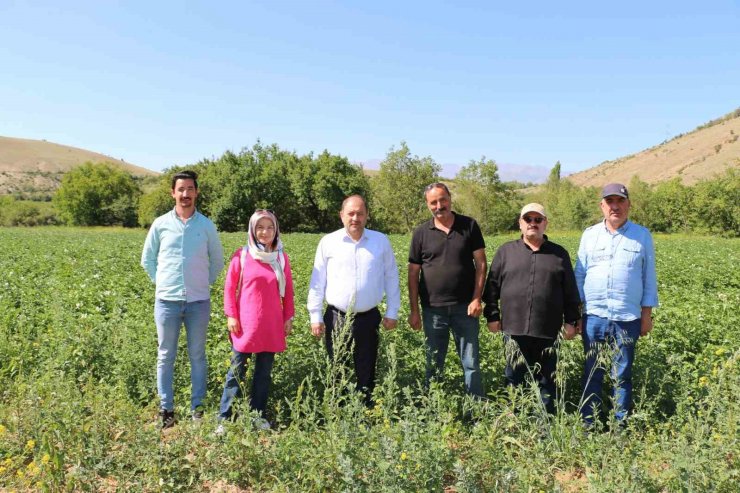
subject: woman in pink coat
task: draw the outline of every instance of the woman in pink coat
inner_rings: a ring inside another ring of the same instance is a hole
[[[229,333],[233,348],[230,368],[227,373],[219,413],[219,421],[231,418],[234,399],[242,397],[241,389],[244,382],[247,360],[255,354],[254,375],[249,403],[251,408],[259,413],[260,418],[254,422],[256,428],[267,429],[271,424],[264,418],[275,353],[286,350],[286,338],[292,329],[292,319],[294,315],[294,292],[290,265],[280,240],[277,218],[271,211],[259,209],[250,218],[246,246],[236,251],[231,259],[224,286],[224,310],[227,317]],[[218,425],[217,434],[224,433],[223,425]]]

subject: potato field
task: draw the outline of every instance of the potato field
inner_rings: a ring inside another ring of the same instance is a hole
[[[0,228],[0,491],[417,491],[608,492],[737,491],[740,480],[740,239],[655,235],[660,305],[654,312],[655,330],[638,342],[635,366],[635,412],[626,431],[609,424],[586,433],[578,416],[584,350],[580,338],[560,343],[558,414],[549,418],[540,407],[536,389],[510,393],[503,383],[504,354],[501,334],[490,334],[481,320],[481,368],[489,399],[475,402],[464,396],[460,365],[451,344],[443,381],[425,390],[423,335],[407,325],[406,264],[409,236],[392,236],[400,272],[403,306],[399,328],[382,332],[375,407],[367,410],[354,394],[346,392],[347,377],[327,362],[324,344],[311,336],[305,302],[318,234],[291,234],[282,236],[295,280],[297,313],[287,351],[276,356],[268,413],[273,429],[256,431],[247,416],[228,424],[225,436],[215,436],[217,409],[230,352],[222,300],[223,274],[212,290],[212,311],[208,337],[209,378],[205,420],[197,425],[189,420],[189,366],[183,333],[175,373],[176,427],[160,432],[155,372],[157,340],[153,316],[154,289],[139,262],[146,231],[117,229]],[[566,247],[574,259],[581,232],[551,233],[550,239]],[[226,260],[245,240],[245,233],[222,234]],[[497,247],[515,236],[486,237],[489,264]]]

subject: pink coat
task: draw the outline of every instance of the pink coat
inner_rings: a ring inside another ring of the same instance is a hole
[[[230,339],[235,350],[246,353],[269,352],[283,352],[286,348],[286,335],[284,331],[284,323],[295,315],[294,298],[294,291],[289,261],[286,254],[284,270],[286,282],[284,298],[281,303],[277,279],[271,266],[254,259],[247,253],[244,266],[244,273],[238,305],[236,298],[236,290],[241,269],[240,264],[241,249],[238,249],[232,257],[226,276],[224,290],[224,311],[227,316],[237,318],[240,322],[240,333],[230,333]]]

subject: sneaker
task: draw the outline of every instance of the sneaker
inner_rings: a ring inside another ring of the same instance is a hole
[[[204,415],[204,411],[203,406],[199,405],[192,411],[192,420],[196,422],[199,422],[203,420]]]
[[[225,435],[226,431],[226,430],[223,424],[221,423],[220,422],[214,432],[215,435],[219,437]]]
[[[174,411],[169,411],[161,408],[159,415],[161,418],[162,423],[161,425],[161,429],[165,429],[173,427],[175,424],[175,415]]]
[[[267,430],[271,429],[271,424],[266,419],[262,418],[257,418],[253,419],[252,423],[255,429],[260,430]]]

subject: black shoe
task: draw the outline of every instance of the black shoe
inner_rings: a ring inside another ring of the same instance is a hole
[[[162,420],[161,429],[165,429],[173,427],[175,424],[175,415],[174,411],[170,411],[162,409],[159,414]]]
[[[193,411],[192,414],[192,420],[196,422],[199,422],[203,420],[204,414],[204,410],[203,406],[198,405]]]

